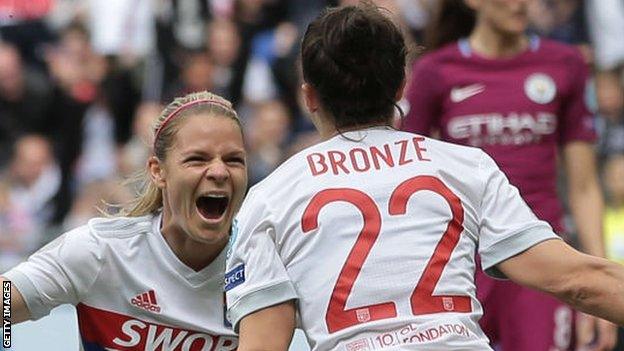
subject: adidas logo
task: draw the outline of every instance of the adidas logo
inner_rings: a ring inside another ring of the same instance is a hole
[[[158,305],[156,298],[155,291],[151,290],[140,294],[131,299],[130,301],[133,305],[151,312],[160,313],[161,309]]]

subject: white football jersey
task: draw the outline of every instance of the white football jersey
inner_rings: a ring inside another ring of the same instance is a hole
[[[160,215],[130,218],[93,219],[86,225],[66,233],[31,256],[28,260],[3,275],[13,283],[24,297],[32,317],[38,319],[48,314],[52,308],[65,303],[76,305],[83,348],[88,351],[117,350],[191,351],[210,350],[236,350],[238,341],[225,318],[223,286],[225,251],[212,263],[201,271],[194,271],[180,261],[167,244],[160,231]]]
[[[503,278],[495,265],[543,241],[557,238],[548,224],[537,219],[492,159],[479,149],[450,144],[409,133],[372,127],[362,131],[344,133],[298,153],[250,191],[237,217],[227,261],[225,288],[227,292],[228,316],[236,327],[242,317],[259,309],[296,298],[299,315],[299,325],[304,331],[313,350],[488,350],[488,341],[478,324],[482,309],[476,297],[474,278],[476,253],[480,254],[482,266],[490,275]]]

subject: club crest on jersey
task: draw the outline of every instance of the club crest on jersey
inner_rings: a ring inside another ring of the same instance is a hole
[[[524,88],[525,93],[530,100],[536,103],[541,104],[547,104],[553,101],[555,97],[557,92],[557,88],[555,83],[553,79],[548,75],[543,73],[534,73],[528,77],[525,81]]]
[[[450,297],[443,297],[442,299],[444,311],[452,311],[455,309],[453,299]]]
[[[244,264],[240,264],[225,274],[225,288],[224,286],[225,291],[228,291],[243,283],[245,280],[245,269]]]
[[[370,312],[368,308],[363,308],[365,309],[357,309],[356,312],[356,316],[358,321],[362,323],[364,323],[370,321],[371,315],[370,317]]]

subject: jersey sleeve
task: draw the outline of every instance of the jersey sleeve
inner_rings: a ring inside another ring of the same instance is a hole
[[[597,139],[594,125],[594,117],[588,106],[588,102],[590,91],[589,86],[590,82],[589,77],[589,70],[586,63],[583,60],[579,52],[575,52],[571,57],[569,65],[571,80],[570,86],[567,93],[564,97],[560,119],[560,144],[562,145],[574,141],[582,141],[593,142]]]
[[[275,228],[272,222],[272,216],[267,205],[262,202],[259,196],[255,196],[252,189],[238,214],[234,224],[226,266],[225,287],[228,310],[227,317],[237,332],[240,320],[247,315],[264,308],[298,298],[297,294],[278,251]]]
[[[83,226],[62,235],[48,244],[32,255],[24,262],[5,273],[1,275],[11,281],[23,297],[33,320],[46,316],[53,308],[63,304],[71,304],[75,305],[80,302],[95,281],[102,266],[102,259],[97,239],[90,232],[88,226]]]
[[[406,131],[424,135],[430,135],[437,125],[442,103],[442,94],[439,73],[436,68],[426,56],[414,65],[410,83],[406,95],[410,107],[403,123],[402,129]]]
[[[484,182],[482,201],[480,207],[478,252],[479,252],[483,269],[487,274],[495,278],[506,278],[497,268],[496,265],[518,254],[543,241],[560,238],[553,231],[549,224],[538,219],[521,197],[517,188],[509,183],[508,179],[498,167],[492,158],[483,152],[480,164],[480,177]]]

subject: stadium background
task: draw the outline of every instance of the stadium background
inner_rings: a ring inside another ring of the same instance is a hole
[[[299,81],[297,66],[298,42],[307,23],[325,6],[352,3],[357,1],[295,0],[0,0],[0,273],[13,266],[51,239],[99,214],[95,207],[110,203],[122,203],[132,196],[132,190],[119,182],[143,167],[150,145],[148,125],[171,98],[195,90],[209,90],[232,100],[244,124],[249,154],[250,184],[258,182],[291,154],[318,140],[297,96]],[[624,92],[622,70],[624,63],[624,0],[533,0],[530,12],[532,32],[580,47],[593,71],[594,93],[586,98],[596,112],[595,122],[600,136],[596,149],[600,164],[601,179],[609,207],[605,217],[610,256],[624,263]],[[68,350],[77,344],[76,320],[70,307],[62,307],[41,321],[14,326],[14,350]],[[437,0],[380,0],[375,2],[389,9],[410,37],[411,59],[417,59],[424,30]],[[300,337],[296,350],[305,350]]]

